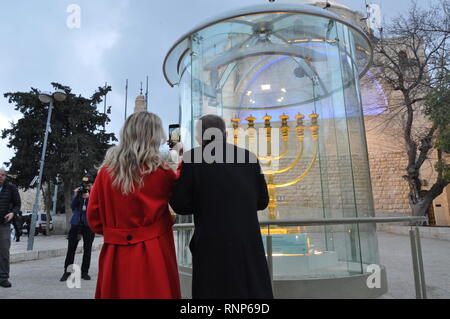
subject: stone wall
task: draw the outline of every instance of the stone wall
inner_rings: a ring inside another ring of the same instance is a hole
[[[369,160],[375,211],[380,213],[385,212],[392,212],[409,213],[410,209],[407,196],[409,191],[408,184],[402,177],[405,173],[405,169],[407,162],[404,152],[371,152],[369,155]]]
[[[19,193],[21,198],[21,203],[22,203],[21,207],[21,211],[23,212],[32,210],[33,206],[35,200],[36,192],[34,189],[30,189],[26,191],[19,189]],[[44,204],[42,194],[41,192],[40,205],[40,210],[44,211]]]

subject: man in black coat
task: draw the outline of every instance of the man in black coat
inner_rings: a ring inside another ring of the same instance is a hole
[[[11,222],[15,215],[20,211],[21,203],[19,192],[16,186],[7,182],[6,177],[7,177],[5,168],[0,168],[0,287],[8,288],[11,287],[11,283],[9,282],[10,260],[11,230]]]
[[[226,143],[225,123],[220,117],[213,115],[206,115],[197,122],[197,140],[201,146],[184,154],[179,178],[175,184],[170,204],[172,208],[177,214],[185,215],[194,214],[195,231],[189,246],[193,257],[193,271],[192,294],[193,299],[222,298],[273,298],[270,276],[266,259],[256,211],[265,209],[269,201],[267,186],[256,156],[248,151]]]

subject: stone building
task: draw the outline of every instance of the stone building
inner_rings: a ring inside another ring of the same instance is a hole
[[[30,211],[32,210],[36,195],[36,190],[34,189],[30,189],[26,191],[19,189],[19,192],[21,199],[22,204],[21,207],[22,212]],[[44,201],[41,192],[40,205],[40,210],[44,212]]]
[[[141,94],[136,97],[135,104],[134,112],[147,111],[147,107],[145,99],[145,96]]]

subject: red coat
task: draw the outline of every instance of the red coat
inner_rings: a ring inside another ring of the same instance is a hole
[[[112,179],[106,168],[102,168],[98,174],[90,196],[87,213],[88,224],[93,231],[104,236],[104,243],[100,254],[98,277],[95,298],[104,299],[158,298],[162,299],[181,298],[177,265],[172,227],[173,221],[168,208],[168,204],[176,174],[171,170],[158,169],[154,172],[144,177],[144,187],[126,196],[121,193],[120,189],[112,186]]]

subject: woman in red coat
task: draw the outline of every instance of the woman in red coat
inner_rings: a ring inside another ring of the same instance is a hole
[[[160,159],[159,148],[165,139],[160,118],[154,114],[147,112],[138,112],[128,117],[122,130],[120,144],[108,150],[102,166],[98,174],[90,196],[87,213],[88,224],[94,232],[104,236],[104,244],[100,253],[98,278],[95,297],[104,299],[157,298],[161,299],[180,298],[180,288],[172,227],[173,221],[168,208],[168,203],[176,174]]]

